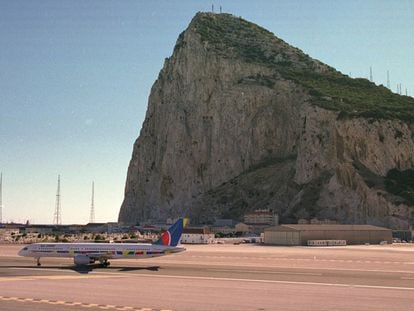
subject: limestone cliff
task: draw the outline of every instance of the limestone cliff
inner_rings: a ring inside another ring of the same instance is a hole
[[[407,227],[414,217],[412,187],[399,191],[398,176],[410,172],[414,165],[414,144],[413,139],[414,99],[394,94],[382,86],[377,86],[363,79],[352,79],[323,64],[284,42],[263,28],[227,14],[198,13],[178,39],[172,56],[167,59],[151,91],[146,117],[139,137],[135,143],[126,181],[125,196],[119,215],[120,222],[131,223],[162,220],[180,215],[187,215],[197,222],[208,223],[216,217],[228,217],[240,219],[245,212],[258,208],[272,208],[280,214],[282,221],[293,222],[301,218],[327,218],[346,223],[369,223],[401,228]],[[397,169],[396,178],[390,180],[389,171]]]

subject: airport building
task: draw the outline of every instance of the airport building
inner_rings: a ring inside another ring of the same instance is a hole
[[[214,243],[215,239],[215,234],[211,232],[208,228],[204,227],[202,228],[184,228],[183,233],[181,237],[181,243],[186,244],[207,244]]]
[[[244,217],[244,223],[254,225],[278,225],[279,219],[278,214],[269,209],[259,209],[249,213],[245,214]]]
[[[383,242],[392,243],[392,230],[380,227],[368,225],[361,225],[319,224],[287,224],[278,226],[266,228],[264,231],[264,244],[275,245],[308,245],[308,241],[325,240],[325,241],[334,240],[345,240],[347,245],[358,244],[379,244]]]

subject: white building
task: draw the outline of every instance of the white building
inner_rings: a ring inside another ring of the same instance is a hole
[[[184,244],[207,244],[214,243],[215,237],[214,233],[211,233],[209,229],[207,228],[185,228],[181,237],[181,243]]]

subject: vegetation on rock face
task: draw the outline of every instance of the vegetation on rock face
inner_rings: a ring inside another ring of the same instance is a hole
[[[341,111],[339,118],[352,117],[360,117],[378,119],[398,119],[409,122],[414,122],[414,99],[410,97],[395,94],[383,86],[377,86],[373,83],[365,79],[353,79],[339,73],[329,74],[303,73],[294,73],[292,79],[305,86],[310,89],[310,95],[312,95],[312,102],[317,105],[327,109]]]
[[[238,57],[247,62],[267,66],[275,69],[275,79],[278,74],[285,79],[292,80],[306,88],[311,96],[311,102],[326,109],[340,111],[339,118],[354,117],[360,117],[378,119],[398,119],[409,122],[414,122],[414,98],[395,94],[383,86],[377,86],[365,79],[353,79],[311,58],[298,49],[290,46],[282,40],[276,37],[272,33],[257,25],[228,14],[198,13],[192,23],[207,48],[219,55],[226,58]],[[272,80],[259,77],[258,83],[264,86],[273,87]],[[251,77],[247,77],[244,82],[252,82]],[[318,71],[318,67],[324,69]]]
[[[268,65],[288,66],[294,65],[292,61],[297,59],[302,61],[302,65],[307,62],[310,67],[314,61],[307,57],[298,49],[291,47],[286,43],[267,30],[257,25],[228,14],[199,13],[193,20],[193,24],[196,30],[201,36],[201,40],[207,43],[207,48],[214,51],[221,56],[230,58],[237,55],[247,62]]]
[[[387,173],[385,182],[386,190],[391,193],[402,197],[406,200],[409,205],[414,205],[414,170],[410,169],[402,171],[396,169],[392,169]]]

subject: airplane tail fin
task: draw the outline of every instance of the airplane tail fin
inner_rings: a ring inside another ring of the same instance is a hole
[[[175,247],[179,243],[183,230],[187,223],[187,218],[179,218],[177,222],[172,225],[168,230],[164,232],[159,240],[154,243],[154,244],[159,245],[169,246],[173,246]]]

